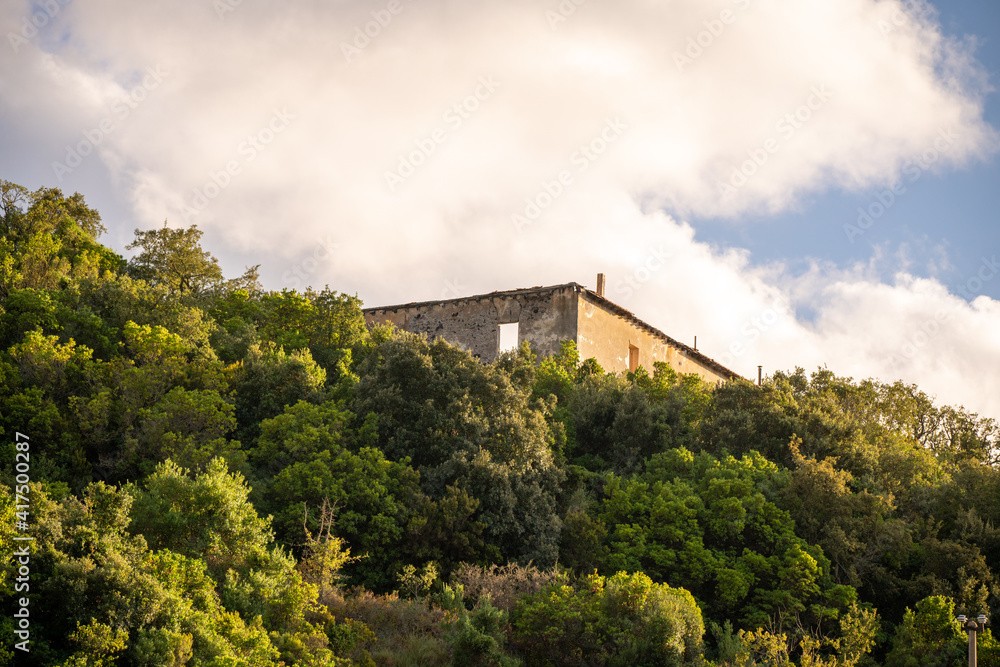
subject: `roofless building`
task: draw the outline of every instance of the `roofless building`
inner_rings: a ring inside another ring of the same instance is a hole
[[[723,382],[740,376],[702,353],[670,337],[604,296],[604,274],[598,274],[598,291],[592,291],[577,283],[512,290],[445,300],[419,302],[364,309],[367,324],[390,323],[403,330],[427,335],[430,339],[441,338],[468,351],[486,363],[494,361],[500,352],[514,348],[523,341],[529,341],[536,352],[543,356],[558,353],[562,339],[575,341],[582,359],[594,357],[605,370],[615,372],[632,371],[641,366],[651,372],[655,362],[666,362],[679,373],[696,373],[708,382]]]

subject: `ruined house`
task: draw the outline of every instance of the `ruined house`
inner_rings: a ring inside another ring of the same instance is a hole
[[[604,296],[604,275],[599,273],[597,292],[576,283],[496,292],[466,297],[364,309],[367,324],[390,323],[403,330],[427,335],[430,339],[441,338],[470,352],[484,362],[493,362],[500,352],[515,348],[523,341],[529,341],[534,351],[542,356],[558,353],[561,340],[575,340],[581,359],[594,358],[605,370],[614,372],[633,371],[640,366],[652,372],[655,362],[666,362],[679,373],[696,373],[708,382],[723,382],[740,376],[691,347],[668,336]]]

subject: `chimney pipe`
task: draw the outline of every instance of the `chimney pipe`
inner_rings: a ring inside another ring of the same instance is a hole
[[[599,297],[604,297],[605,293],[605,273],[597,273],[597,289],[596,291]]]
[[[758,386],[762,386],[762,366],[758,364]]]
[[[697,337],[695,334],[694,339],[694,351],[698,352],[697,343]]]

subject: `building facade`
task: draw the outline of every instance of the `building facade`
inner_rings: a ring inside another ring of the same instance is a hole
[[[597,293],[576,283],[505,291],[453,299],[413,303],[364,309],[367,324],[390,323],[403,330],[445,340],[468,351],[486,363],[494,361],[500,352],[515,347],[523,341],[529,341],[534,351],[542,356],[559,353],[561,340],[575,340],[581,359],[594,358],[607,371],[618,373],[642,367],[652,373],[655,362],[666,362],[679,373],[696,373],[708,382],[723,382],[740,376],[691,347],[673,339],[603,296],[604,275],[599,275]]]

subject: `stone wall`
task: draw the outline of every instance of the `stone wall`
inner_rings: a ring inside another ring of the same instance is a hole
[[[391,323],[403,330],[426,334],[432,339],[440,337],[457,346],[467,350],[484,362],[491,362],[496,359],[499,345],[499,324],[518,322],[518,342],[530,340],[535,352],[543,356],[558,352],[560,340],[576,338],[577,306],[576,290],[580,287],[569,284],[560,286],[511,291],[453,300],[414,303],[365,310],[366,321],[371,325],[376,322]]]
[[[518,343],[528,339],[537,355],[545,356],[559,352],[561,340],[575,340],[582,359],[594,357],[605,370],[618,373],[629,370],[629,346],[636,348],[637,363],[652,374],[656,361],[668,362],[679,373],[697,373],[708,382],[724,381],[739,376],[707,357],[640,320],[628,311],[576,283],[563,285],[508,291],[457,299],[412,303],[364,310],[367,323],[391,323],[403,330],[443,339],[471,353],[484,362],[495,361],[499,347],[499,325],[518,322]]]
[[[629,371],[629,350],[631,345],[638,349],[638,364],[652,375],[655,362],[666,362],[679,373],[696,373],[710,383],[723,382],[737,375],[694,349],[675,340],[639,319],[624,309],[592,292],[582,290],[580,297],[580,304],[578,309],[577,344],[582,359],[594,357],[605,370],[619,373]]]

